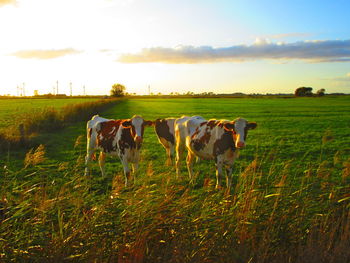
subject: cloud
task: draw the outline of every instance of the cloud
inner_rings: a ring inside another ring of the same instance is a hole
[[[15,5],[16,5],[17,1],[15,0],[0,0],[0,7],[3,6],[8,5],[12,5],[10,4]]]
[[[296,33],[284,33],[280,34],[270,35],[269,38],[276,39],[286,38],[295,37],[308,37],[312,35],[308,33],[300,33],[294,32]]]
[[[23,50],[10,54],[19,58],[28,59],[43,59],[41,60],[49,59],[53,59],[68,55],[71,55],[80,53],[82,52],[71,48],[66,48],[68,49],[47,50]]]
[[[343,82],[349,82],[350,84],[350,73],[347,73],[346,76],[340,77],[336,77],[329,80],[345,83]]]
[[[174,48],[156,47],[142,49],[141,53],[136,53],[122,54],[117,61],[124,63],[152,63],[156,62],[173,64],[188,63],[204,63],[227,62],[236,62],[253,61],[266,59],[273,60],[302,60],[310,62],[346,62],[350,60],[350,40],[304,41],[289,43],[273,43],[266,39],[257,39],[255,43],[251,45],[239,45],[228,47],[215,48],[210,46],[202,46],[198,47],[190,46],[179,46]]]

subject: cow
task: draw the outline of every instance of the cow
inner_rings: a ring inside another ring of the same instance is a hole
[[[197,120],[190,119],[184,123],[187,130],[187,134],[185,142],[188,153],[186,161],[190,179],[192,182],[193,178],[193,162],[195,156],[202,158],[200,159],[214,160],[216,164],[216,188],[220,188],[222,179],[223,170],[224,166],[226,170],[226,182],[227,188],[230,188],[232,180],[232,167],[235,160],[238,156],[239,150],[245,147],[245,141],[247,136],[248,130],[257,128],[257,122],[249,122],[242,118],[238,118],[232,121],[212,120],[200,122]]]
[[[187,116],[183,116],[177,119],[176,119],[174,127],[175,131],[176,154],[176,173],[177,177],[179,176],[180,172],[180,163],[184,152],[186,148],[185,144],[186,138],[188,134],[186,124],[190,119],[191,121],[192,127],[191,129],[195,128],[195,126],[205,121],[204,117],[198,116],[193,116],[191,117]]]
[[[166,151],[167,156],[166,165],[168,166],[172,165],[172,160],[174,155],[175,145],[175,141],[174,126],[176,118],[166,118],[164,119],[158,119],[154,121],[155,129],[159,142],[162,144]]]
[[[125,178],[125,186],[127,186],[130,173],[129,163],[132,163],[134,176],[135,181],[135,174],[137,170],[140,156],[140,149],[142,144],[144,131],[144,126],[151,126],[154,122],[145,120],[140,116],[135,115],[130,119],[121,119],[115,120],[103,118],[95,114],[87,123],[87,152],[85,160],[85,175],[88,175],[90,171],[90,163],[96,150],[100,150],[99,159],[99,164],[102,176],[105,176],[105,161],[106,155],[119,156],[123,166]]]

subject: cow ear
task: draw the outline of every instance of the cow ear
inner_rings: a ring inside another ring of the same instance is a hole
[[[150,120],[145,120],[144,122],[146,127],[147,126],[151,126],[155,125],[155,122],[154,122]]]
[[[255,129],[257,127],[257,123],[255,122],[248,122],[247,124],[247,128],[250,129]]]
[[[224,127],[225,130],[230,131],[234,130],[234,124],[236,123],[232,122],[227,122],[229,123],[224,123],[223,127]]]
[[[121,122],[121,125],[125,128],[130,128],[132,124],[131,121],[132,120],[125,120]]]

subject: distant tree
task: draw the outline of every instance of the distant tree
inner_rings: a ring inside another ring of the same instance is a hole
[[[324,96],[325,94],[325,89],[319,89],[316,94],[318,95],[316,96]]]
[[[124,85],[117,83],[118,84],[114,84],[113,83],[112,88],[110,92],[110,95],[114,97],[121,97],[125,95],[125,91],[126,89]]]
[[[312,88],[310,87],[300,87],[296,89],[295,92],[295,96],[300,97],[308,96],[312,96],[313,95],[312,90]]]

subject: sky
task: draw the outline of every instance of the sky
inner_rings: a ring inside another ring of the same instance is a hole
[[[327,93],[350,93],[350,1],[344,0],[322,1],[311,0],[307,1],[247,0],[0,0],[0,94],[23,95],[31,96],[36,89],[39,94],[54,93],[80,95],[108,95],[113,83],[122,83],[129,93],[146,94],[150,91],[155,94],[184,93],[189,91],[197,93],[207,92],[224,93],[292,93],[300,86],[312,86],[314,90],[325,89]]]

